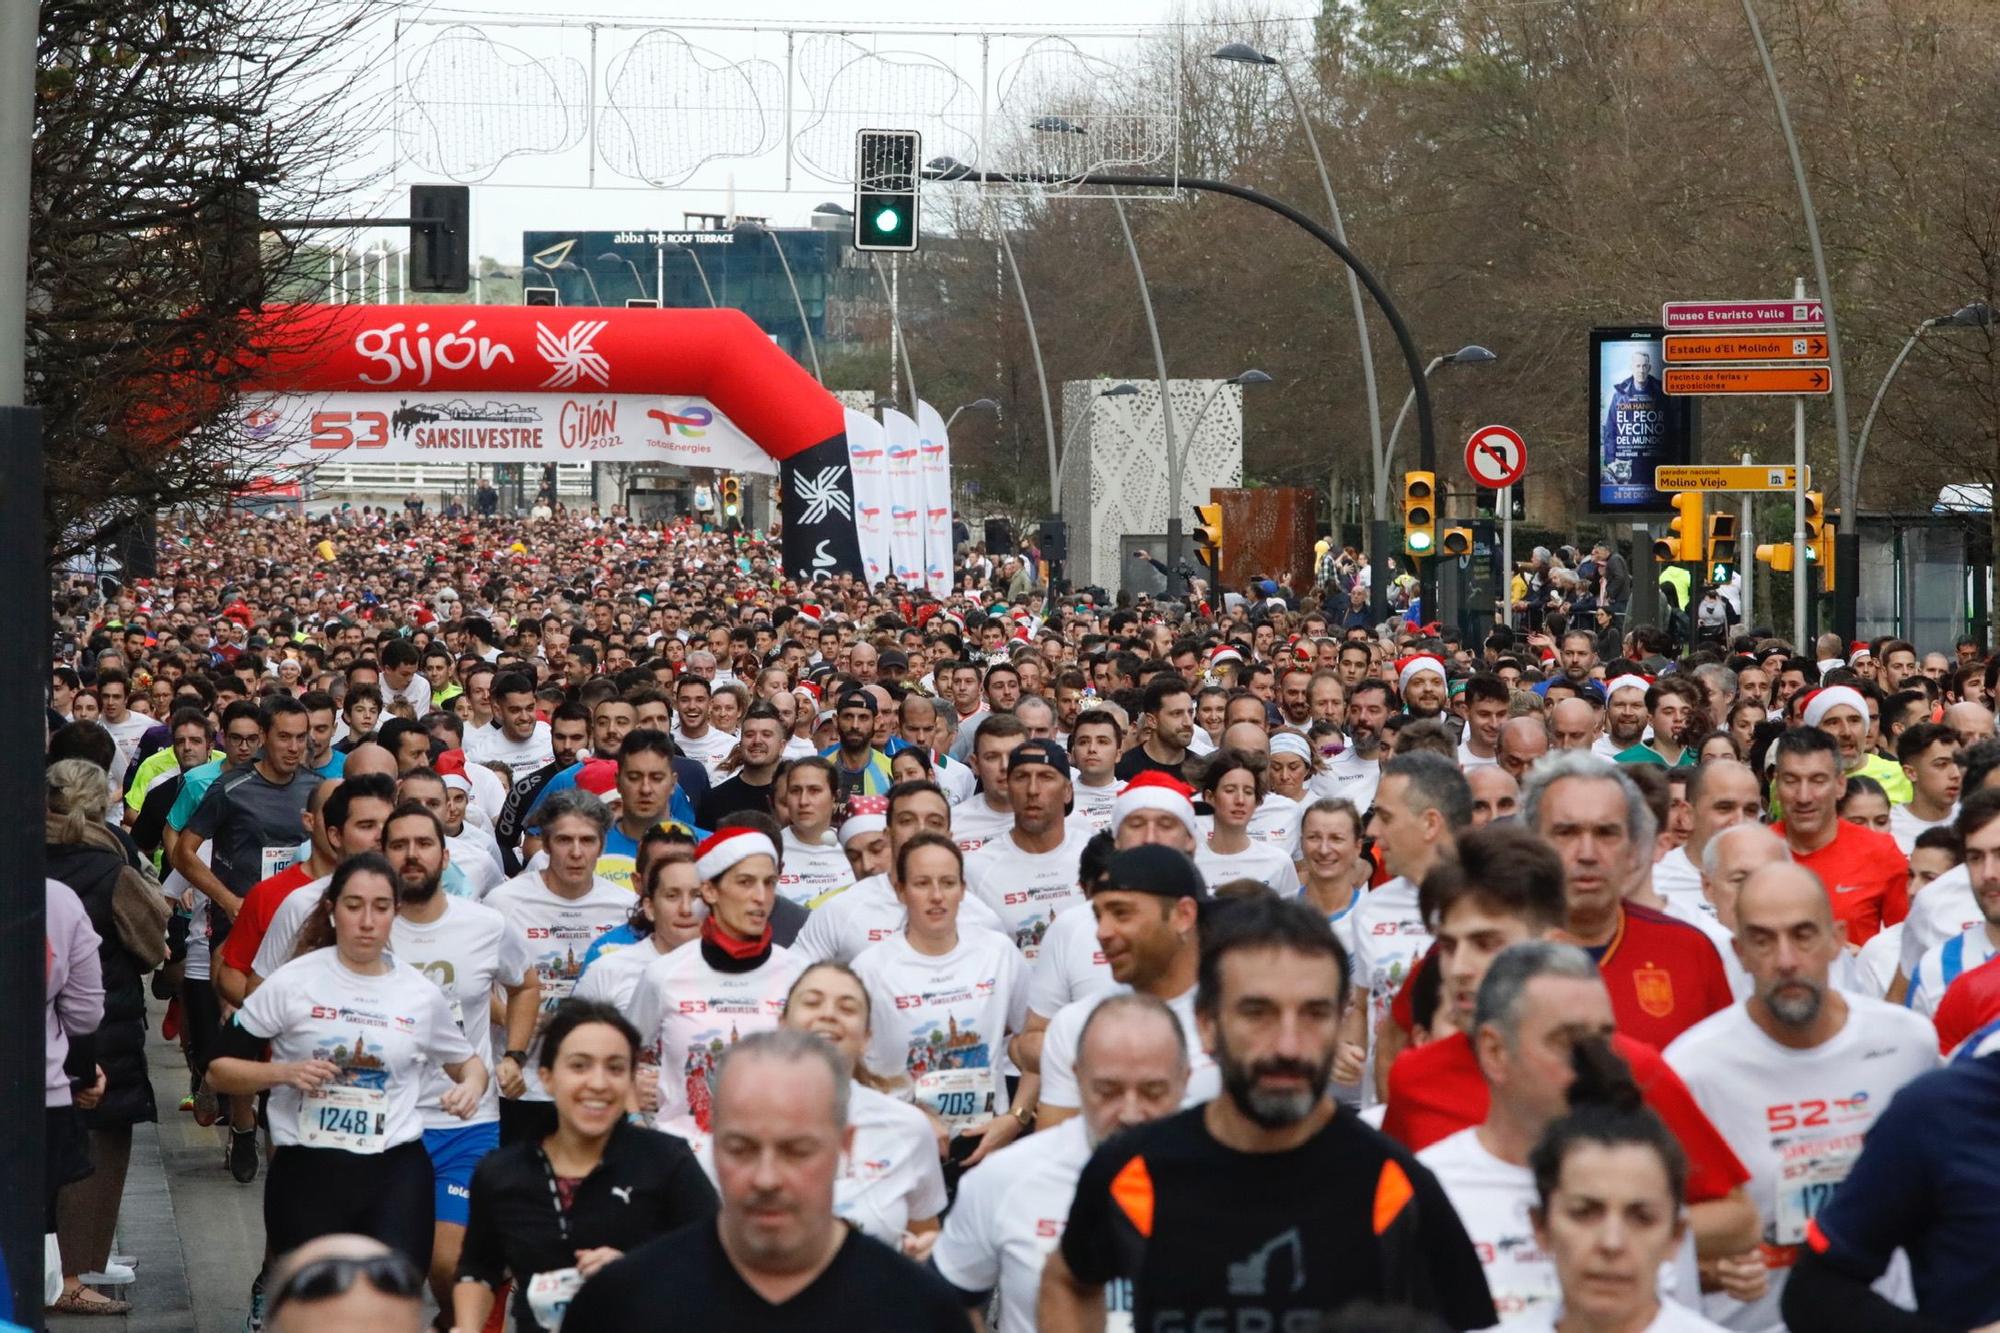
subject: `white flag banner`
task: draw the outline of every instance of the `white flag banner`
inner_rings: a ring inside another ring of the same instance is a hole
[[[919,401],[916,418],[920,433],[919,448],[924,505],[925,583],[931,593],[941,599],[949,596],[952,589],[954,558],[950,449],[945,421],[934,406]]]
[[[920,587],[924,584],[925,550],[922,507],[925,493],[919,467],[921,434],[915,419],[893,409],[883,409],[883,426],[887,436],[890,570],[906,588]]]
[[[888,472],[888,440],[882,425],[871,415],[850,409],[845,412],[846,433],[853,484],[857,538],[865,579],[871,589],[890,573],[892,559],[889,535],[890,486]]]

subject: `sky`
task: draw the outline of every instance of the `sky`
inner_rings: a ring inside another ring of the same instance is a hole
[[[606,27],[593,65],[586,17],[612,25],[668,30],[691,43],[703,64],[764,61],[772,89],[783,87],[788,24],[816,29],[831,72],[847,49],[830,35],[825,0],[745,0],[694,7],[665,18],[642,0],[589,0],[570,13],[548,0],[441,0],[376,15],[364,56],[379,89],[400,78],[406,123],[425,124],[408,111],[424,101],[419,89],[465,85],[462,72],[424,78],[427,70],[463,70],[465,51],[473,51],[489,90],[547,84],[531,62],[608,82],[613,53],[638,35]],[[992,52],[985,82],[1027,87],[1030,69],[1049,69],[1023,53],[1049,53],[1055,38],[1112,67],[1146,29],[1188,20],[1189,10],[1168,0],[1009,0],[1004,28],[994,24],[997,6],[965,0],[841,0],[838,27],[846,42],[886,55],[927,57],[936,64],[897,71],[870,87],[847,83],[843,110],[881,110],[898,129],[894,103],[935,96],[937,64],[947,65],[967,81],[956,105],[969,108],[980,78],[979,51]],[[819,179],[795,161],[788,192],[780,153],[707,161],[680,185],[652,190],[600,168],[597,188],[585,188],[589,154],[579,146],[560,156],[513,155],[496,167],[490,182],[472,186],[475,253],[517,263],[524,230],[680,230],[683,211],[728,212],[734,183],[734,212],[769,217],[778,226],[805,226],[815,204],[851,201],[849,187]],[[522,112],[524,97],[488,94],[478,128],[467,128],[467,113],[442,92],[429,114],[448,128],[421,139],[429,148],[396,152],[387,137],[363,160],[379,182],[369,206],[383,216],[413,181],[464,178],[463,171],[440,172],[437,161],[463,162],[476,145],[512,144],[564,132],[550,117]],[[632,118],[631,151],[661,153],[659,126],[689,123],[665,108]],[[689,128],[704,142],[755,122],[755,117],[732,113]],[[431,44],[452,24],[462,24],[486,38],[450,44],[456,63]],[[822,137],[827,162],[859,122],[850,114]],[[1304,19],[1318,7],[1314,0],[1276,0],[1275,11]],[[772,111],[768,144],[781,142],[778,97],[768,94],[752,101]],[[357,244],[404,243],[396,232],[359,237]],[[727,88],[712,94],[711,105],[733,104],[741,95]],[[815,34],[800,31],[792,40],[799,53]],[[926,158],[942,150],[926,137]],[[428,151],[434,165],[410,159]],[[670,152],[694,152],[676,141]]]

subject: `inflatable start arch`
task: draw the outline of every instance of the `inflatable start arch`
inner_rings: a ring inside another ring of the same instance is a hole
[[[784,565],[796,577],[823,571],[863,573],[846,412],[839,402],[741,312],[734,310],[346,304],[275,307],[259,316],[240,408],[240,429],[293,465],[346,457],[462,464],[645,461],[781,476]]]

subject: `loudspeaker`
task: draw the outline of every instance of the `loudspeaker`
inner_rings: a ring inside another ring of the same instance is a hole
[[[1004,517],[988,517],[984,525],[984,542],[988,555],[995,558],[1016,553],[1016,542],[1011,521]]]

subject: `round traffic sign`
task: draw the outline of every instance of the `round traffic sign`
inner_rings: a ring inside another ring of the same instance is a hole
[[[1525,443],[1517,432],[1505,426],[1489,425],[1476,429],[1466,443],[1465,465],[1473,481],[1482,486],[1495,489],[1505,488],[1520,480],[1526,469]]]

